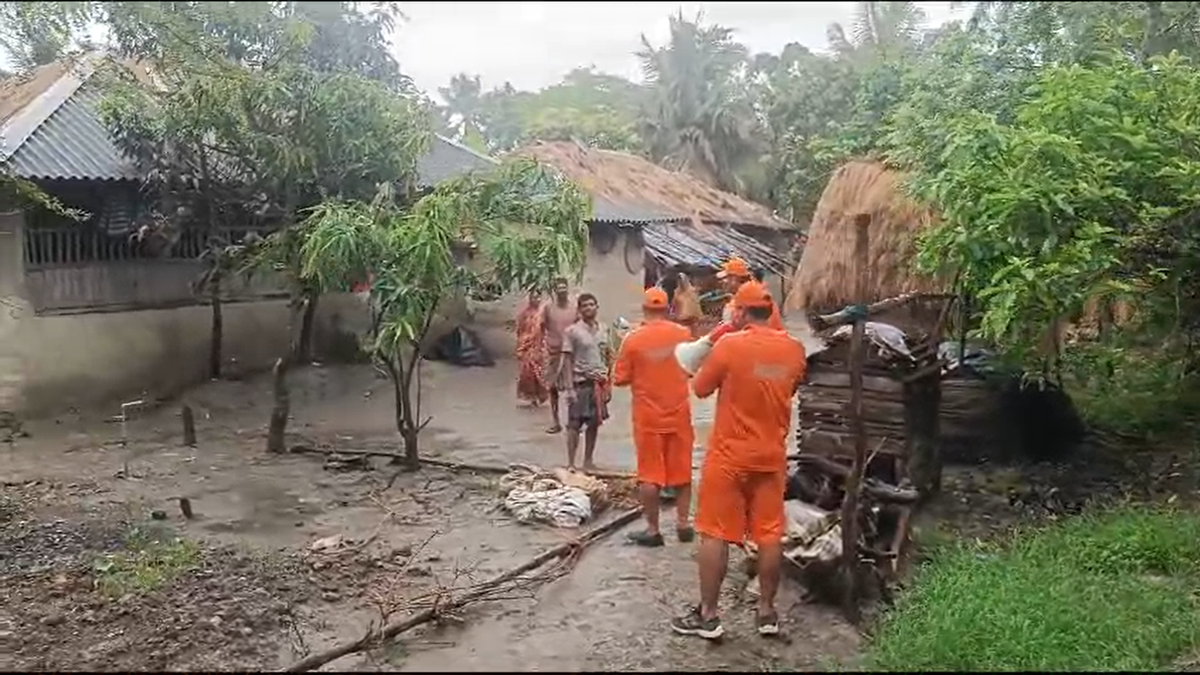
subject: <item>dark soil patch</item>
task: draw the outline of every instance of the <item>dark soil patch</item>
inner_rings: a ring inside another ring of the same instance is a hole
[[[921,513],[921,522],[949,536],[988,539],[1003,535],[1018,527],[1024,527],[1080,513],[1087,507],[1109,505],[1121,501],[1156,502],[1192,499],[1197,488],[1197,476],[1191,454],[1167,449],[1092,442],[1067,459],[1057,461],[1000,463],[986,462],[971,466],[947,466],[943,473],[943,493]]]
[[[54,490],[32,484],[7,487],[0,511],[0,639],[0,668],[10,671],[51,670],[250,670],[277,667],[279,648],[296,622],[299,603],[310,594],[307,580],[293,558],[256,556],[229,548],[208,548],[189,545],[194,554],[178,572],[163,578],[160,586],[134,589],[115,597],[112,585],[102,583],[108,573],[101,562],[128,552],[131,529],[153,525],[122,520],[119,513],[87,513],[76,519],[46,517],[38,508]]]

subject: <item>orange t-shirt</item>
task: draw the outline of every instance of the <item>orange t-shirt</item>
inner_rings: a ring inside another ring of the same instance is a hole
[[[806,374],[806,354],[803,346],[785,332],[762,326],[749,326],[745,330],[725,335],[717,343],[695,376],[693,386],[697,396],[704,398],[719,390],[713,427],[709,439],[706,459],[734,469],[748,471],[786,471],[787,435],[791,421],[793,395]]]
[[[613,384],[617,386],[630,386],[632,395],[632,419],[635,432],[672,432],[682,424],[691,424],[691,415],[687,374],[677,362],[674,353],[676,345],[692,340],[690,331],[681,325],[665,320],[652,320],[643,324],[629,333],[623,341],[614,367]]]
[[[775,330],[785,330],[778,304],[773,302],[771,308],[771,313],[767,323],[768,327]],[[732,321],[734,310],[736,306],[732,299],[727,302],[722,315],[722,320],[728,323]]]

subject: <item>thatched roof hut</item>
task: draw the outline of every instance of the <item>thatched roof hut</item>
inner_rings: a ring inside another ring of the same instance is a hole
[[[771,209],[717,189],[686,173],[668,170],[640,157],[625,153],[586,147],[570,141],[538,142],[518,150],[516,154],[530,157],[556,168],[590,194],[595,202],[595,221],[612,220],[659,221],[696,218],[703,222],[756,227],[770,230],[795,231],[797,227],[772,213]]]
[[[733,254],[742,257],[754,267],[779,275],[781,287],[794,266],[790,251],[801,234],[797,226],[776,216],[769,208],[715,188],[687,173],[669,170],[637,155],[588,147],[571,141],[539,141],[515,151],[514,155],[530,157],[553,168],[577,184],[593,198],[592,230],[616,227],[640,229],[648,257],[664,268],[675,266],[714,268]]]
[[[833,311],[857,302],[872,302],[910,292],[942,293],[944,287],[933,279],[918,275],[913,268],[916,238],[937,220],[934,213],[917,205],[900,192],[900,176],[879,163],[871,161],[853,161],[839,168],[832,176],[820,199],[811,222],[805,247],[787,295],[787,308],[812,312]],[[869,298],[853,298],[855,269],[853,216],[861,213],[871,214],[869,258],[872,271]]]

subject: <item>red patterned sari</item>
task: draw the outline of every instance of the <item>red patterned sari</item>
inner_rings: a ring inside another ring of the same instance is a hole
[[[549,390],[544,371],[546,356],[546,344],[542,333],[541,312],[541,302],[529,301],[518,315],[516,321],[516,346],[515,355],[519,365],[519,371],[517,385],[517,397],[536,406],[548,401]]]

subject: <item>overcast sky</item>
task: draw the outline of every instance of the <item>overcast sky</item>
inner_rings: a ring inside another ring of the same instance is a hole
[[[793,40],[817,51],[827,47],[826,29],[831,22],[850,23],[856,2],[633,2],[402,2],[408,21],[400,26],[393,38],[393,47],[402,67],[422,89],[433,95],[456,73],[480,74],[485,89],[511,82],[518,89],[536,89],[555,83],[572,68],[593,65],[602,71],[635,79],[641,78],[634,52],[640,48],[640,36],[644,33],[656,47],[668,39],[668,17],[682,8],[685,17],[692,18],[701,9],[707,21],[734,28],[736,39],[748,45],[752,52],[777,51]],[[949,2],[920,2],[932,27],[949,19],[965,17],[967,9],[951,10]],[[0,53],[0,67],[11,68],[6,55]]]
[[[554,83],[573,67],[595,65],[599,70],[632,78],[639,77],[637,61],[632,55],[640,46],[640,36],[644,33],[656,47],[668,38],[668,17],[681,8],[688,19],[702,9],[706,20],[736,29],[735,37],[754,51],[779,52],[788,42],[798,42],[812,49],[825,49],[827,25],[834,22],[849,23],[856,2],[406,2],[402,4],[409,21],[398,29],[393,42],[403,70],[423,89],[432,95],[456,73],[480,74],[485,89],[510,81],[517,89],[536,89]],[[921,2],[932,26],[963,15],[965,10],[951,11],[949,2]]]

